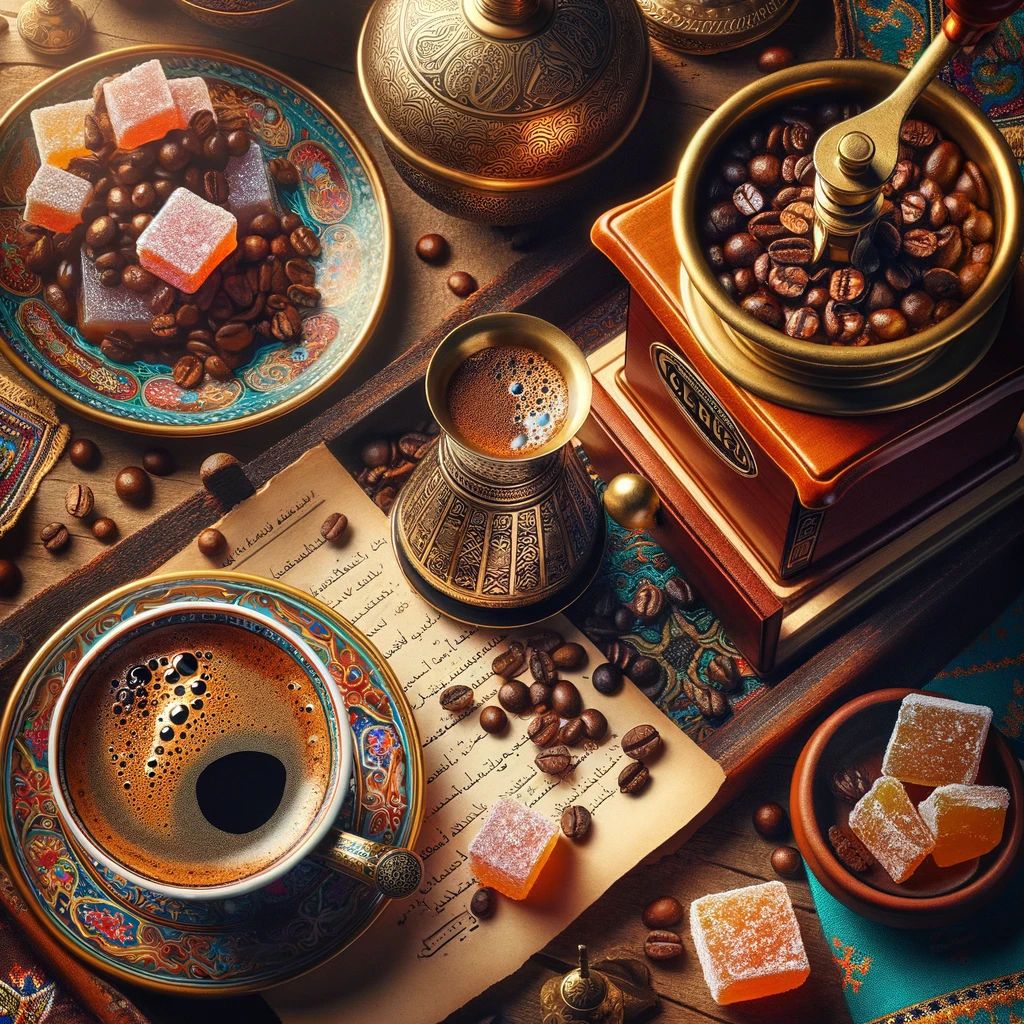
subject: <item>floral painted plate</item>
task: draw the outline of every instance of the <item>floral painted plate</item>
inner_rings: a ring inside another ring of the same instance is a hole
[[[3,818],[0,839],[10,873],[25,900],[52,935],[76,956],[122,980],[172,993],[202,995],[261,990],[309,970],[354,941],[376,917],[385,902],[374,889],[306,859],[276,883],[237,899],[189,903],[166,898],[129,883],[83,856],[68,840],[56,815],[47,767],[48,730],[53,707],[70,671],[105,632],[136,613],[166,602],[207,600],[232,603],[267,614],[300,635],[328,667],[344,695],[354,739],[356,773],[339,824],[345,829],[386,844],[414,845],[421,824],[424,783],[419,741],[411,710],[395,677],[369,642],[350,624],[312,598],[279,584],[239,574],[194,572],[155,576],[112,592],[77,615],[50,638],[23,673],[11,697],[0,728]]]
[[[215,434],[254,426],[297,407],[333,384],[355,358],[373,330],[383,305],[391,270],[391,230],[383,184],[371,156],[349,126],[320,99],[299,84],[265,66],[221,52],[198,47],[137,46],[96,55],[57,73],[28,93],[0,121],[0,348],[21,372],[48,393],[84,415],[116,427],[157,435]],[[245,117],[266,158],[288,156],[298,167],[302,180],[295,191],[278,190],[282,206],[300,214],[319,234],[323,251],[317,262],[317,286],[322,294],[322,305],[305,313],[303,343],[290,347],[268,339],[230,381],[206,380],[199,388],[183,389],[172,380],[169,367],[139,362],[127,366],[110,362],[74,328],[63,323],[42,299],[40,278],[25,267],[26,248],[18,242],[26,189],[39,165],[30,120],[31,108],[88,97],[95,80],[158,57],[169,77],[204,76],[217,114]]]

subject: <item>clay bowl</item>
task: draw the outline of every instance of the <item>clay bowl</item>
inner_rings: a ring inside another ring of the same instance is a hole
[[[990,729],[979,773],[978,784],[1005,786],[1011,794],[1003,836],[998,846],[982,858],[940,869],[929,856],[908,881],[898,885],[877,865],[864,875],[855,875],[838,860],[826,836],[832,824],[846,825],[852,807],[834,795],[828,783],[837,769],[858,766],[873,779],[879,776],[882,757],[903,697],[917,690],[896,688],[877,691],[852,700],[826,719],[809,739],[798,760],[791,785],[790,806],[794,837],[810,871],[828,892],[858,915],[899,928],[922,928],[946,925],[965,917],[992,901],[1012,878],[1024,855],[1024,772],[1009,745],[994,726]],[[915,805],[931,791],[925,787],[907,786],[908,793]]]

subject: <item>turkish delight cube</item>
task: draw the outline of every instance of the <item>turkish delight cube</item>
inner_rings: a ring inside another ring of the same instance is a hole
[[[147,339],[153,315],[145,296],[126,288],[123,284],[112,287],[104,286],[100,280],[100,272],[83,251],[81,258],[81,282],[78,305],[79,328],[84,338],[98,345],[105,335],[115,330],[123,330],[136,339]]]
[[[213,108],[207,84],[202,77],[195,77],[168,79],[168,85],[178,113],[178,128],[187,128],[192,117],[198,110],[206,110],[213,114]]]
[[[1009,793],[1004,787],[952,784],[936,788],[918,807],[918,811],[936,840],[931,855],[938,866],[947,866],[980,857],[995,848],[1002,837],[1009,800]]]
[[[506,896],[518,900],[526,897],[556,845],[559,830],[547,817],[512,798],[502,798],[493,805],[483,825],[468,848],[470,867],[480,885],[489,886]]]
[[[882,766],[882,772],[906,782],[927,786],[940,786],[953,783],[969,785],[975,782],[992,715],[991,708],[924,694],[910,694],[902,700],[894,730],[887,745]]]
[[[206,201],[185,188],[177,188],[136,241],[140,265],[183,292],[194,293],[223,259],[236,248],[236,219],[232,213]]]
[[[935,844],[933,835],[913,805],[901,781],[890,776],[881,776],[850,812],[849,826],[896,883],[906,881],[932,850]]]
[[[810,967],[797,920],[785,885],[777,880],[710,895],[692,901],[690,909],[690,928],[705,980],[716,1003],[723,1005],[773,995],[799,987],[809,975]]]
[[[163,137],[169,131],[179,126],[179,114],[160,61],[155,59],[140,64],[129,71],[104,84],[103,89],[108,113],[118,146],[122,149],[129,150]]]
[[[245,233],[254,217],[262,213],[275,214],[274,193],[269,181],[261,147],[253,140],[245,154],[230,159],[225,170],[225,174],[229,186],[228,207],[238,220],[241,233]]]
[[[82,222],[82,212],[92,193],[92,186],[86,181],[51,164],[42,163],[25,192],[24,221],[57,232],[69,232]]]
[[[89,151],[84,144],[84,117],[93,110],[91,98],[33,109],[30,114],[37,148],[41,162],[50,164],[65,169],[73,157],[88,155]]]

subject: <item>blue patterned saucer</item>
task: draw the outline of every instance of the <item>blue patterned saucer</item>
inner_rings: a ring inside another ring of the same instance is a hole
[[[421,825],[424,783],[418,736],[409,705],[387,664],[357,630],[319,602],[290,588],[254,577],[225,573],[172,573],[139,581],[103,597],[64,625],[38,652],[15,687],[0,727],[3,779],[0,841],[12,877],[25,901],[55,939],[90,965],[126,981],[170,993],[202,995],[257,991],[299,975],[328,959],[362,934],[383,907],[383,898],[372,888],[306,860],[271,885],[240,898],[207,902],[172,900],[129,883],[84,857],[68,840],[57,817],[47,765],[48,732],[52,709],[70,671],[107,631],[136,614],[170,601],[219,601],[262,612],[300,636],[329,669],[343,695],[353,733],[357,769],[338,824],[373,840],[390,845],[413,845]]]
[[[335,382],[361,351],[382,310],[391,270],[391,231],[384,187],[371,155],[343,119],[304,86],[267,67],[229,54],[200,47],[137,46],[93,56],[55,74],[27,94],[0,119],[0,350],[38,387],[84,415],[117,428],[168,435],[223,433],[263,423],[304,403]],[[316,262],[321,305],[305,315],[303,343],[290,347],[269,339],[257,348],[250,362],[227,381],[207,379],[197,388],[182,388],[172,380],[169,366],[139,362],[128,365],[112,363],[75,328],[64,323],[42,299],[40,278],[26,267],[27,247],[19,238],[25,191],[39,165],[30,120],[31,108],[88,97],[96,80],[156,57],[170,78],[204,76],[217,114],[245,118],[265,157],[288,156],[300,171],[299,188],[278,194],[283,207],[296,212],[319,233],[323,252]]]

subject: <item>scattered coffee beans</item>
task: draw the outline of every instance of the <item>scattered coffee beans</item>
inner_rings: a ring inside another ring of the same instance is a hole
[[[785,46],[778,45],[765,48],[757,58],[758,68],[765,73],[770,73],[784,69],[791,66],[794,60],[793,52]]]
[[[613,695],[621,689],[623,681],[623,672],[615,665],[606,663],[595,667],[591,680],[595,690],[603,695]]]
[[[658,899],[649,904],[643,912],[642,918],[644,925],[650,929],[667,929],[681,921],[684,915],[684,907],[675,897],[667,896]]]
[[[492,663],[492,670],[494,674],[506,679],[510,679],[519,674],[525,666],[525,649],[521,643],[513,641],[505,651],[495,657]]]
[[[560,823],[563,834],[573,840],[580,840],[587,834],[590,828],[592,819],[590,812],[584,807],[580,805],[572,805],[562,812]]]
[[[532,650],[542,652],[549,655],[558,648],[564,645],[564,639],[560,633],[552,630],[545,630],[529,635],[525,641],[526,646]]]
[[[518,680],[508,680],[500,686],[497,697],[500,704],[506,711],[512,714],[522,714],[531,709],[530,691],[526,684]]]
[[[459,298],[465,298],[477,290],[477,284],[475,280],[469,273],[462,271],[456,271],[449,276],[447,284],[450,290]]]
[[[165,448],[155,448],[145,452],[143,458],[143,467],[148,473],[159,476],[168,476],[175,472],[176,464],[172,454]]]
[[[65,498],[65,504],[68,514],[76,518],[84,518],[92,512],[94,505],[94,496],[90,486],[81,484],[74,484],[67,492]]]
[[[568,719],[561,727],[558,736],[558,742],[567,746],[572,747],[578,746],[586,737],[586,733],[585,726],[580,716]]]
[[[118,534],[118,527],[115,521],[108,517],[98,517],[92,524],[92,532],[95,538],[103,543],[107,543],[113,540]]]
[[[626,670],[627,674],[632,681],[641,687],[648,687],[657,682],[661,674],[661,666],[654,658],[642,656],[634,659]]]
[[[780,846],[774,850],[771,856],[771,864],[776,873],[783,877],[790,878],[798,877],[802,870],[802,860],[798,850],[790,846]]]
[[[488,919],[493,915],[497,905],[497,895],[495,890],[487,886],[481,886],[474,893],[471,899],[470,909],[472,914],[479,919]]]
[[[644,949],[646,954],[650,959],[659,960],[671,959],[680,956],[684,950],[679,935],[671,931],[665,930],[655,930],[650,933],[645,942]]]
[[[543,707],[546,710],[550,710],[551,706],[552,692],[552,688],[546,684],[535,682],[529,686],[529,691],[531,706],[536,709]]]
[[[835,794],[848,803],[855,804],[871,789],[872,781],[867,774],[857,767],[850,766],[837,771],[830,780],[830,787]]]
[[[621,748],[626,755],[638,761],[651,757],[659,751],[662,745],[662,740],[657,730],[651,725],[643,724],[630,729],[621,739]]]
[[[736,661],[728,655],[719,654],[712,659],[707,668],[708,677],[711,681],[716,683],[726,692],[732,693],[741,687],[742,679]]]
[[[539,747],[546,748],[551,746],[555,741],[560,730],[560,718],[555,712],[542,712],[534,716],[531,720],[527,730],[530,740]]]
[[[572,767],[572,758],[568,748],[563,745],[559,745],[544,750],[535,757],[534,763],[540,771],[548,775],[561,776],[565,775]]]
[[[8,559],[0,558],[0,594],[7,596],[12,594],[20,587],[22,580],[22,575],[20,570],[16,563]]]
[[[58,552],[67,546],[70,540],[70,535],[64,523],[55,522],[49,524],[43,528],[40,534],[40,539],[46,549],[51,552]]]
[[[577,643],[571,642],[562,645],[551,652],[551,658],[556,668],[572,671],[580,669],[586,664],[587,656],[585,648]]]
[[[141,467],[129,466],[121,470],[115,479],[115,491],[122,500],[133,505],[143,505],[149,501],[152,490],[151,479]]]
[[[75,440],[70,447],[69,456],[72,464],[79,468],[86,469],[94,469],[100,460],[100,452],[98,446],[90,439],[81,438]]]
[[[828,829],[828,839],[838,859],[852,872],[859,874],[869,871],[874,864],[874,858],[854,832],[847,826],[838,826],[834,825]]]
[[[487,733],[496,734],[501,732],[507,727],[508,721],[506,713],[499,707],[492,705],[488,705],[481,710],[480,717],[480,725]]]
[[[606,735],[608,728],[608,723],[604,714],[595,708],[588,708],[581,713],[580,720],[583,724],[585,737],[591,741],[598,742]]]
[[[442,235],[435,233],[429,233],[422,236],[416,243],[416,254],[422,260],[430,264],[442,264],[449,258],[450,250],[448,242]]]
[[[661,589],[649,581],[644,581],[637,590],[629,607],[636,617],[645,623],[652,622],[661,614],[665,601],[665,594]]]
[[[557,670],[550,655],[540,650],[533,650],[530,655],[529,664],[531,674],[536,682],[551,686],[557,679],[558,675]]]
[[[474,692],[470,687],[463,685],[454,685],[443,690],[439,697],[439,701],[443,709],[453,714],[457,714],[468,709],[474,703]]]
[[[579,715],[582,708],[582,700],[578,688],[571,682],[563,680],[558,682],[552,687],[550,703],[553,711],[557,712],[562,718],[573,718]]]
[[[767,838],[780,838],[788,832],[788,821],[786,813],[780,804],[773,802],[758,806],[753,815],[753,823],[757,832]]]
[[[621,793],[634,794],[640,792],[647,784],[649,780],[649,770],[641,761],[629,761],[620,772],[617,781]]]
[[[338,544],[342,541],[347,530],[348,524],[347,518],[344,514],[337,512],[333,512],[323,523],[320,530],[322,538],[330,543]]]
[[[200,532],[197,538],[197,545],[200,553],[209,558],[214,558],[223,553],[226,548],[226,539],[222,532],[214,528],[207,528]]]

